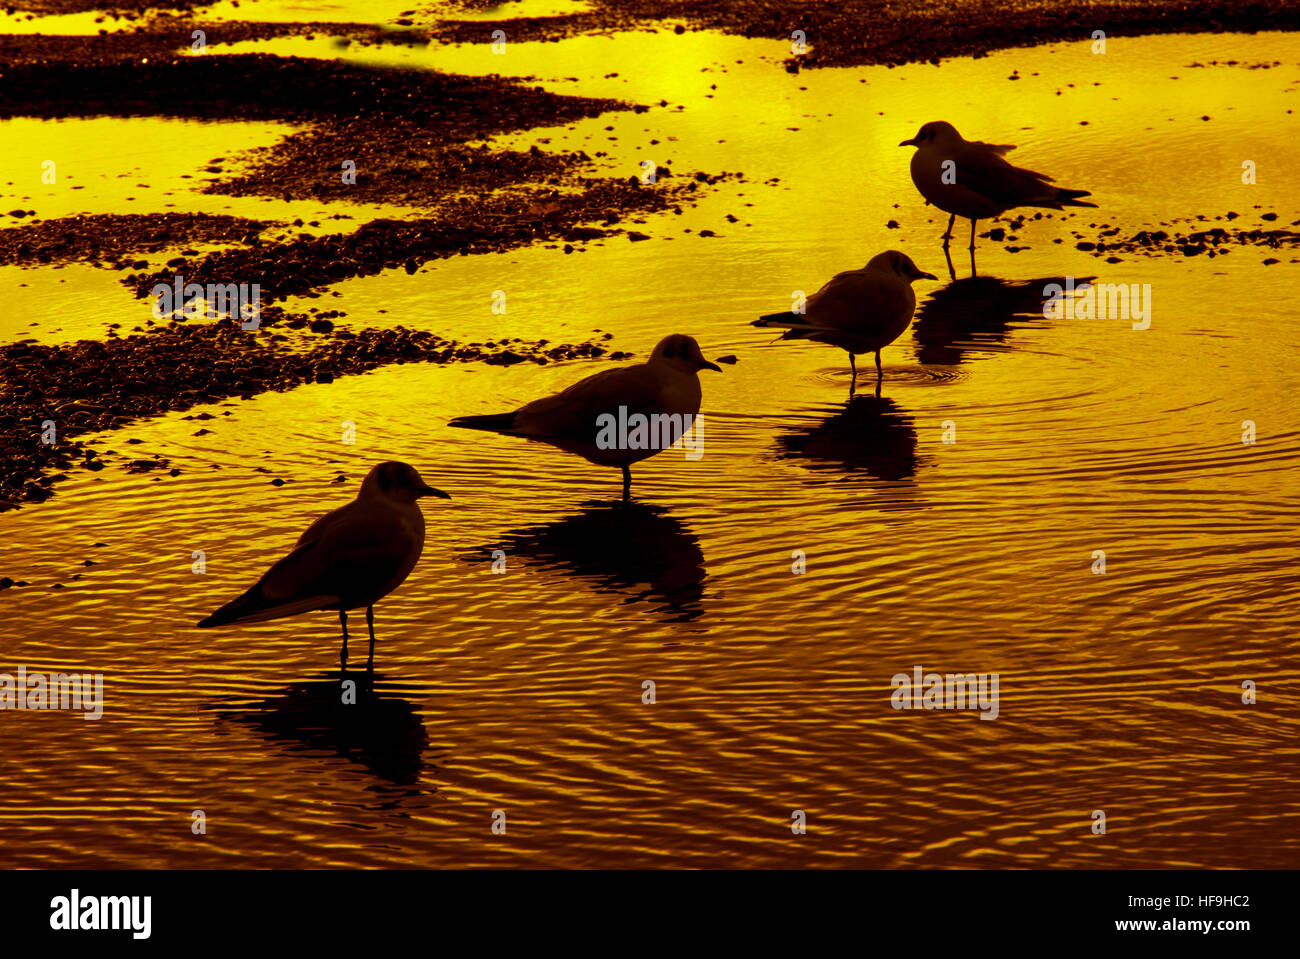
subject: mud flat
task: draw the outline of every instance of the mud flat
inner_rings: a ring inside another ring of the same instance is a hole
[[[346,279],[401,268],[412,274],[430,258],[507,250],[546,240],[575,253],[587,241],[620,232],[622,219],[677,208],[719,178],[703,173],[644,186],[636,179],[582,175],[591,160],[584,154],[490,149],[477,141],[502,133],[566,123],[615,110],[650,109],[621,101],[562,96],[497,77],[475,78],[262,54],[181,56],[189,34],[165,17],[150,29],[93,37],[6,36],[0,39],[0,117],[151,116],[285,122],[301,127],[272,148],[209,160],[207,193],[383,203],[410,208],[411,218],[379,218],[351,232],[267,242],[268,222],[193,212],[148,215],[85,215],[34,221],[35,210],[15,209],[0,233],[0,263],[34,267],[83,262],[124,273],[122,280],[141,300],[180,274],[188,282],[259,284],[265,305]],[[142,303],[142,325],[120,337],[114,323],[107,340],[48,345],[24,341],[0,347],[0,421],[4,427],[0,509],[47,498],[64,469],[98,467],[103,458],[76,438],[138,419],[210,402],[360,373],[394,362],[538,362],[603,356],[610,348],[598,340],[561,345],[508,338],[466,345],[430,332],[405,329],[338,329],[339,310],[313,316],[264,305],[256,333],[226,320],[148,319]],[[140,253],[174,252],[164,268],[151,269]],[[355,163],[356,178],[342,177],[341,158]],[[58,442],[41,442],[51,423]]]
[[[1300,231],[1276,226],[1279,216],[1273,212],[1245,214],[1228,211],[1211,217],[1204,215],[1162,223],[1159,228],[1142,229],[1123,237],[1121,227],[1098,223],[1096,232],[1087,234],[1076,232],[1076,248],[1113,261],[1119,261],[1118,253],[1135,254],[1149,257],[1158,256],[1193,257],[1203,255],[1212,258],[1230,253],[1236,248],[1253,248],[1263,252],[1263,265],[1271,265],[1281,262],[1280,256],[1286,256],[1290,262],[1298,262],[1295,251],[1300,251]],[[1289,227],[1300,227],[1300,220],[1295,220]]]
[[[1300,29],[1300,6],[1285,0],[1174,0],[1111,0],[1048,2],[1014,5],[996,0],[919,0],[901,3],[896,0],[841,0],[832,4],[810,0],[592,0],[592,12],[563,17],[520,18],[496,21],[442,19],[427,28],[432,35],[443,40],[488,42],[492,29],[504,29],[511,40],[547,40],[589,32],[631,28],[668,20],[693,29],[714,29],[739,35],[790,41],[795,30],[802,31],[808,50],[787,60],[787,68],[907,63],[959,56],[979,56],[996,50],[1055,41],[1087,40],[1096,29],[1111,37],[1180,32],[1246,32]],[[440,16],[445,7],[425,8],[425,16]]]
[[[139,262],[133,255],[141,253],[153,253],[191,243],[207,244],[244,242],[260,234],[269,224],[246,218],[213,214],[183,213],[156,214],[100,214],[71,216],[0,229],[0,265],[64,265],[77,261],[124,270]],[[7,214],[16,219],[19,212],[26,216],[35,211],[16,211]],[[181,252],[197,256],[199,251],[187,250]]]
[[[21,341],[0,348],[0,511],[47,499],[64,470],[79,467],[98,471],[112,454],[91,447],[76,437],[121,427],[137,419],[209,403],[353,375],[396,363],[484,362],[498,365],[623,355],[595,342],[564,344],[507,338],[489,343],[459,343],[426,331],[403,328],[340,330],[324,315],[310,320],[271,308],[263,310],[262,324],[300,330],[298,334],[246,331],[229,318],[206,324],[172,323],[157,331],[58,346]],[[125,457],[123,465],[140,471],[166,464]]]
[[[1087,40],[1099,29],[1109,38],[1178,32],[1244,32],[1300,29],[1300,5],[1286,0],[1064,0],[1015,5],[999,0],[914,0],[841,0],[832,4],[816,0],[590,0],[588,11],[564,15],[512,17],[511,4],[469,0],[456,4],[416,5],[393,20],[394,30],[372,24],[325,22],[276,23],[204,21],[193,0],[122,0],[107,6],[90,0],[14,0],[13,8],[44,13],[113,10],[124,18],[141,19],[154,31],[171,21],[170,32],[188,45],[191,28],[208,30],[210,41],[326,33],[365,43],[492,42],[493,30],[504,30],[510,42],[552,41],[582,34],[673,25],[677,30],[704,29],[790,42],[795,31],[801,31],[808,49],[786,60],[787,68],[931,62],[954,56],[979,56],[997,50],[1056,41]],[[457,18],[456,11],[477,12],[498,5],[506,15],[495,20]]]

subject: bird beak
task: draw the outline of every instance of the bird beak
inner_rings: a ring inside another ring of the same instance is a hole
[[[926,279],[934,281],[937,281],[938,278],[934,275],[927,272],[921,272],[917,274],[917,278],[922,279]]]
[[[708,361],[702,361],[699,368],[712,370],[718,372],[722,372],[721,368],[717,365]]]
[[[900,142],[898,146],[915,145],[916,143],[915,138],[911,138]]]
[[[449,494],[441,490],[426,485],[416,490],[420,496],[434,496],[439,498],[450,499],[451,497]]]

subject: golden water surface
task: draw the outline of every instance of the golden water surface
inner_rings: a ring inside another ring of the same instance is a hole
[[[741,172],[690,208],[645,218],[646,243],[614,236],[568,256],[552,245],[443,261],[337,284],[338,296],[289,304],[345,310],[353,327],[402,323],[466,341],[514,336],[578,342],[598,328],[643,359],[660,335],[683,331],[737,364],[703,374],[705,455],[694,462],[671,450],[635,468],[632,506],[618,507],[619,474],[524,441],[447,428],[451,416],[507,410],[609,364],[403,366],[147,420],[95,441],[100,450],[165,456],[181,475],[73,472],[51,500],[0,517],[0,573],[32,584],[0,593],[0,670],[102,671],[107,704],[99,722],[62,712],[0,712],[0,863],[10,866],[1049,867],[1290,866],[1297,862],[1297,510],[1300,500],[1295,358],[1300,347],[1294,253],[1235,246],[1229,256],[1102,259],[1077,250],[1071,230],[1109,223],[1125,236],[1172,219],[1238,213],[1246,229],[1294,222],[1300,39],[1286,35],[1113,38],[1103,56],[1081,42],[918,66],[784,72],[788,44],[662,30],[527,45],[341,49],[325,38],[240,44],[233,48],[525,77],[559,92],[670,104],[501,139],[503,144],[586,150],[602,173],[633,176],[644,158],[680,171]],[[455,499],[426,504],[429,534],[420,566],[378,609],[377,700],[338,706],[337,622],[330,612],[213,632],[192,624],[249,585],[319,513],[348,499],[371,463],[406,459]],[[0,121],[0,183],[43,218],[83,212],[222,211],[288,221],[351,208],[197,194],[209,160],[275,142],[287,125],[91,118]],[[946,221],[911,188],[904,138],[944,117],[970,138],[1019,144],[1011,159],[1091,192],[1100,209],[1025,223],[1016,254],[981,239],[976,281],[958,243],[952,285],[937,240]],[[884,353],[884,396],[850,395],[846,355],[823,345],[780,343],[748,322],[891,247],[943,279],[918,282],[919,321]],[[0,335],[59,343],[142,322],[148,309],[103,269],[0,268]],[[1000,715],[891,709],[892,675],[924,670],[1000,674]],[[1062,275],[1150,286],[1152,320],[1043,318],[1041,286]],[[40,161],[61,157],[58,186],[40,184]],[[1241,184],[1242,161],[1257,162],[1258,183]],[[492,314],[495,290],[507,292],[508,314]],[[807,835],[791,832],[793,811],[807,814]],[[356,423],[356,445],[341,443],[343,420]]]

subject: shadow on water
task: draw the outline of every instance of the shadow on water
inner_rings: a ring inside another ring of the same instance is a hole
[[[1066,285],[1065,277],[1050,277],[1021,281],[1009,281],[990,276],[974,276],[954,281],[936,291],[920,306],[913,330],[917,360],[922,364],[955,365],[961,363],[967,352],[994,344],[1003,344],[1014,327],[1033,320],[1044,321],[1045,288],[1051,284]],[[1091,277],[1075,278],[1075,286],[1080,287],[1091,281]]]
[[[418,785],[422,772],[435,766],[422,758],[430,744],[423,723],[411,701],[373,689],[364,671],[351,670],[344,676],[337,672],[322,674],[324,678],[291,685],[274,697],[262,700],[233,699],[207,706],[217,712],[219,722],[236,723],[252,729],[271,742],[278,743],[291,750],[328,751],[358,764],[389,784],[407,787]],[[344,702],[343,678],[355,681],[355,702]],[[376,686],[382,677],[375,673]]]
[[[892,482],[910,482],[917,469],[917,437],[912,418],[901,410],[892,399],[859,394],[851,398],[843,407],[829,410],[830,415],[807,426],[790,430],[777,437],[780,458],[795,460],[810,469],[866,474],[880,480]]]
[[[702,616],[703,583],[708,572],[698,538],[663,506],[636,502],[598,501],[583,504],[579,512],[552,522],[506,532],[497,544],[478,548],[462,557],[472,562],[491,562],[493,550],[503,550],[506,555],[593,581],[597,590],[626,594],[625,602],[655,602],[654,610],[670,621],[692,621]]]

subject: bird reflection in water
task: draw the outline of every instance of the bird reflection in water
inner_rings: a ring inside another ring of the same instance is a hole
[[[902,411],[891,398],[859,395],[853,397],[841,408],[809,426],[789,431],[777,437],[781,458],[801,461],[809,469],[824,469],[855,473],[865,473],[877,479],[893,482],[911,480],[917,469],[917,436],[911,417]]]
[[[920,308],[913,329],[917,358],[922,364],[955,365],[962,361],[966,353],[994,344],[1003,344],[1014,327],[1033,320],[1044,321],[1045,288],[1051,284],[1065,285],[1066,280],[1060,276],[1020,281],[1009,281],[990,276],[974,276],[954,281],[933,292]],[[1075,289],[1081,291],[1093,277],[1075,278]]]
[[[698,538],[664,507],[641,502],[586,502],[577,513],[552,522],[507,532],[497,544],[479,548],[465,558],[489,563],[493,550],[503,550],[509,555],[543,567],[557,569],[594,582],[597,590],[624,593],[628,602],[650,602],[670,621],[692,621],[702,615],[703,583],[707,573]]]
[[[219,721],[243,725],[291,750],[329,751],[360,765],[388,784],[408,787],[418,785],[422,772],[435,766],[422,758],[430,744],[423,723],[411,702],[399,697],[379,692],[360,673],[323,673],[323,678],[289,686],[278,695],[264,700],[232,700],[208,707],[217,710]],[[355,694],[353,702],[345,702],[344,679],[355,680]]]

